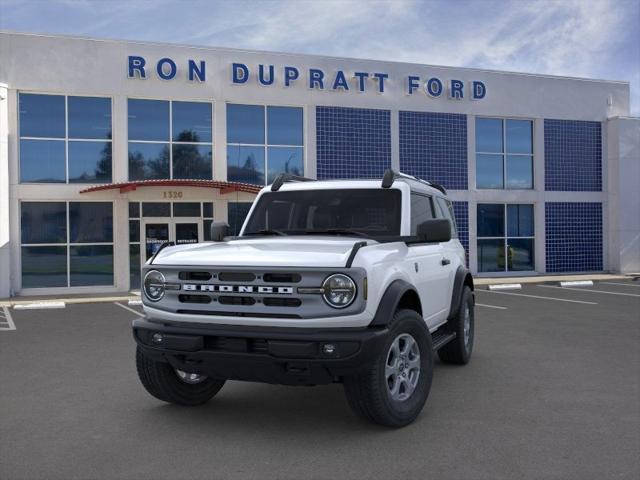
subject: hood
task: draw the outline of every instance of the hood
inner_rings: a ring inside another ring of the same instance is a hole
[[[243,266],[270,267],[281,266],[304,267],[344,267],[354,244],[362,240],[361,238],[316,236],[300,237],[295,236],[277,237],[270,236],[262,238],[239,239],[217,243],[204,243],[174,246],[164,248],[153,261],[153,265],[194,266]]]

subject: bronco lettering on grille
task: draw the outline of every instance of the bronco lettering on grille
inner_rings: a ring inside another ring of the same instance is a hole
[[[199,284],[183,284],[183,291],[215,292],[222,293],[247,293],[270,294],[277,294],[288,295],[293,294],[293,287],[279,286],[280,287],[264,286],[229,285]]]

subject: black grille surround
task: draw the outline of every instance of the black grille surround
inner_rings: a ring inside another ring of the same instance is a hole
[[[152,308],[173,313],[211,317],[298,318],[316,318],[352,315],[362,312],[366,305],[363,294],[365,271],[361,268],[350,268],[268,267],[264,268],[236,267],[189,267],[153,265],[144,267],[143,276],[150,270],[160,271],[164,275],[167,284],[175,284],[178,288],[165,291],[164,297],[159,302],[150,302],[143,296],[143,302]],[[347,308],[337,309],[328,305],[321,294],[316,292],[326,278],[337,273],[342,273],[350,276],[357,285],[356,299]]]

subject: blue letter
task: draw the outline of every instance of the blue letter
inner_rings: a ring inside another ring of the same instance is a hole
[[[139,56],[128,56],[128,78],[135,78],[135,72],[137,71],[140,78],[145,79],[146,77],[145,66],[146,62],[144,58]]]
[[[348,91],[349,87],[346,79],[343,72],[344,71],[338,70],[333,84],[333,90],[337,90],[338,88],[342,88],[346,91]]]
[[[323,71],[318,69],[309,69],[309,88],[314,89],[316,84],[319,86],[319,89],[324,89],[324,85],[323,81],[324,75]]]
[[[274,67],[273,65],[269,65],[269,78],[267,81],[264,77],[264,65],[260,64],[259,65],[259,82],[260,84],[265,86],[273,84],[274,80]]]
[[[364,92],[365,90],[365,82],[367,77],[368,79],[368,73],[364,72],[355,72],[353,76],[359,79],[359,84],[358,82],[360,92]]]
[[[249,70],[245,64],[237,63],[232,63],[232,79],[233,83],[237,84],[241,84],[246,83],[249,77]],[[242,72],[241,76],[238,72]]]
[[[474,81],[473,84],[473,99],[481,99],[485,97],[486,93],[486,88],[484,83],[480,81]]]
[[[289,87],[292,81],[296,80],[299,76],[299,72],[297,68],[293,67],[285,66],[284,69],[284,73],[285,79],[284,83],[286,87]]]
[[[464,98],[463,95],[463,88],[464,84],[462,81],[458,80],[451,80],[450,82],[450,86],[449,97],[452,99],[460,99]]]
[[[195,61],[190,59],[188,62],[188,77],[189,81],[193,81],[197,77],[198,81],[203,82],[205,81],[205,61],[200,60],[200,65],[199,68]]]
[[[442,94],[443,86],[441,81],[437,78],[433,77],[428,80],[425,85],[425,89],[426,93],[432,97],[438,97]]]
[[[408,90],[407,88],[408,95],[412,95],[415,90],[419,88],[419,83],[420,77],[416,76],[408,76],[407,81],[408,79]]]
[[[175,77],[177,72],[177,68],[175,62],[169,58],[163,58],[158,61],[157,66],[157,73],[160,78],[164,80],[170,80]],[[168,73],[164,73],[163,68],[165,64],[169,65],[170,69]]]
[[[384,93],[384,79],[388,78],[388,74],[380,73],[374,73],[373,76],[374,78],[378,79],[379,83],[379,93]]]

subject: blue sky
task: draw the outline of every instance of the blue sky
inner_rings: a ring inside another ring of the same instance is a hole
[[[239,0],[125,0],[0,0],[0,29],[5,30],[141,40],[390,60],[631,81],[632,115],[640,115],[640,0],[424,0],[383,0],[355,1],[343,0],[253,1]]]

